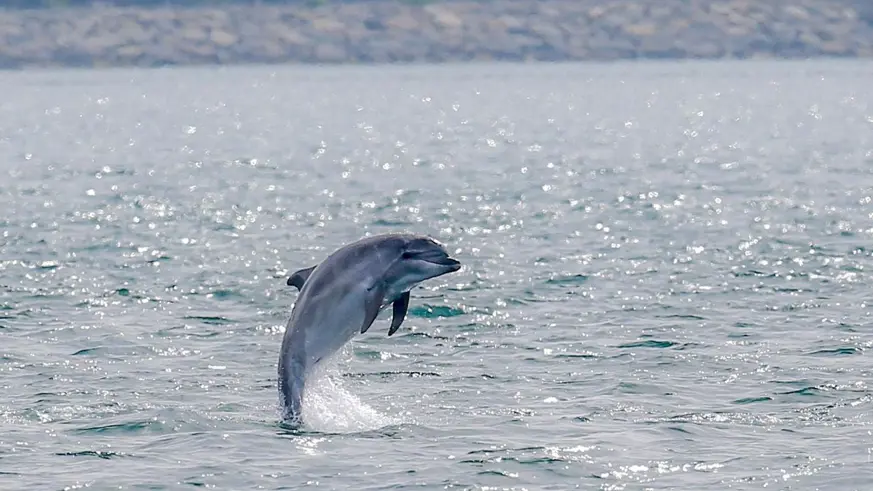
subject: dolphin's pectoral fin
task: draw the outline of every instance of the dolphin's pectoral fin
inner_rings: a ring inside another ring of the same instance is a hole
[[[380,304],[376,302],[368,302],[366,306],[365,313],[365,318],[362,324],[360,331],[361,335],[369,329],[376,318],[380,310]]]
[[[410,299],[410,292],[407,291],[400,296],[393,304],[393,316],[391,325],[388,334],[389,337],[395,333],[402,323],[407,312]]]
[[[286,284],[289,286],[294,286],[300,291],[308,278],[317,265],[311,267],[299,270],[292,274],[287,280]]]
[[[381,310],[384,294],[384,285],[379,285],[370,288],[364,305],[365,317],[362,325],[360,331],[361,334],[365,333],[370,327],[375,320]]]

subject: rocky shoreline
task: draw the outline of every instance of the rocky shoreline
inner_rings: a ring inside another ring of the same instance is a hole
[[[866,0],[508,0],[413,3],[385,0],[359,2],[269,5],[234,5],[215,7],[100,7],[0,10],[0,68],[189,65],[255,63],[332,63],[448,62],[473,60],[550,61],[641,59],[795,58],[818,57],[873,57],[873,2]]]

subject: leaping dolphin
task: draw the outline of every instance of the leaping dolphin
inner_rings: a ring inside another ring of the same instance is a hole
[[[461,268],[461,262],[451,258],[443,246],[429,237],[410,234],[387,234],[362,239],[338,249],[319,264],[294,272],[287,280],[287,285],[297,287],[299,294],[284,333],[278,367],[278,386],[283,409],[283,419],[298,424],[302,423],[301,407],[306,378],[313,367],[339,350],[358,333],[365,333],[383,308],[393,304],[393,318],[388,331],[389,337],[395,333],[403,321],[408,308],[411,289],[423,281],[457,271]]]

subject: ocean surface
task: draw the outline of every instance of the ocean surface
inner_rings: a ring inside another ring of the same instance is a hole
[[[43,490],[309,489],[402,490],[869,490],[873,485],[873,289],[873,62],[722,62],[364,67],[266,67],[4,72],[0,87],[0,489]],[[393,231],[427,233],[444,243],[465,268],[413,289],[409,316],[397,334],[388,338],[389,311],[333,360],[307,393],[304,429],[280,425],[276,374],[279,346],[297,291],[284,283],[290,272],[316,264],[336,248],[367,235]]]

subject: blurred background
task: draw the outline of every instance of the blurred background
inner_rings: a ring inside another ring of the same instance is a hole
[[[399,0],[5,0],[0,3],[0,67],[41,66],[156,66],[174,64],[288,63],[446,62],[471,60],[552,61],[638,59],[702,59],[840,57],[873,57],[873,3],[863,0],[696,0],[503,0],[497,1]]]

